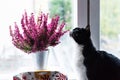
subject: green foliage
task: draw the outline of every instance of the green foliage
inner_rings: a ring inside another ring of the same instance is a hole
[[[60,17],[60,23],[62,21],[66,22],[66,27],[65,27],[67,30],[71,28],[71,22],[72,24],[71,19],[71,15],[72,11],[71,8],[72,10],[71,5],[71,0],[50,0],[49,9],[50,13],[50,17],[53,17],[55,15],[59,15]]]
[[[105,35],[109,37],[109,38],[112,37],[117,37],[118,34],[120,34],[120,7],[119,3],[120,5],[120,0],[101,0],[100,3],[101,1],[100,6],[100,28],[101,32],[100,30],[101,34],[101,35]]]

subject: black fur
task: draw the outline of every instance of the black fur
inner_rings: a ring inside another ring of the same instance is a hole
[[[108,53],[104,51],[100,51],[96,50],[92,43],[90,36],[90,27],[88,26],[85,28],[78,28],[72,29],[74,30],[70,33],[70,37],[71,35],[75,41],[80,45],[83,45],[83,49],[82,53],[84,57],[84,61],[83,65],[84,64],[86,68],[86,72],[88,80],[120,80],[120,60],[116,57],[111,54]]]

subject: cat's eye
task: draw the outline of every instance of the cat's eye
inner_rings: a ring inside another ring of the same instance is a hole
[[[79,34],[75,34],[76,38],[78,35]]]

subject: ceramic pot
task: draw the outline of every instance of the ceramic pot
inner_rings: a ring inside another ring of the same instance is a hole
[[[48,59],[49,51],[39,51],[34,53],[33,52],[34,58],[34,62],[36,70],[46,70],[47,66]]]

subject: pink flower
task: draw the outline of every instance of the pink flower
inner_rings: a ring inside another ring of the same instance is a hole
[[[12,42],[17,48],[22,50],[27,53],[35,52],[38,51],[42,51],[47,50],[49,46],[55,46],[59,43],[60,43],[59,39],[61,39],[59,38],[67,32],[68,31],[63,31],[63,26],[64,28],[65,24],[64,22],[59,25],[58,26],[59,20],[59,16],[56,16],[51,19],[50,23],[48,23],[48,14],[41,13],[38,17],[37,21],[35,21],[35,18],[33,13],[31,13],[31,16],[28,16],[26,11],[22,17],[21,22],[22,33],[21,34],[18,26],[16,22],[14,26],[15,28],[16,29],[12,30],[11,26],[9,27],[10,31],[10,34],[12,38]]]

